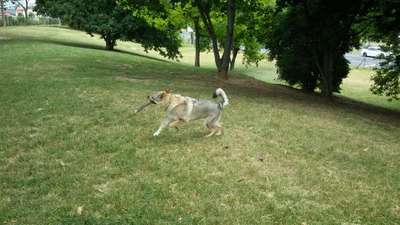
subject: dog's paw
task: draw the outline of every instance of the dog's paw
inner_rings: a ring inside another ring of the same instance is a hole
[[[159,136],[160,132],[158,132],[158,131],[153,134],[154,137]]]

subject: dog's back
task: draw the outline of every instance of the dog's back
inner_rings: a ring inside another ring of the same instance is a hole
[[[208,100],[200,99],[199,100],[191,98],[193,104],[193,108],[191,113],[189,116],[190,120],[195,120],[210,117],[220,117],[221,112],[225,106],[229,105],[229,100],[226,94],[223,89],[219,88],[214,91],[213,96],[214,98],[221,97],[221,100],[217,102],[212,101]],[[178,111],[184,111],[182,110],[184,109],[180,110]]]
[[[178,123],[183,122],[187,122],[200,119],[204,119],[204,125],[212,132],[206,136],[211,136],[215,133],[218,135],[222,134],[223,128],[219,121],[220,121],[222,114],[222,109],[229,104],[229,100],[225,92],[221,88],[217,88],[214,93],[214,97],[220,96],[221,100],[216,102],[202,99],[198,100],[190,97],[186,97],[182,96],[184,100],[178,101],[179,97],[174,100],[171,100],[171,94],[169,94],[169,101],[167,112],[167,117],[163,121],[159,128],[153,135],[158,136],[163,128],[169,125],[171,127],[176,127]],[[153,101],[157,100],[157,97],[151,97]],[[181,102],[180,105],[176,103]],[[156,95],[159,96],[160,94]]]

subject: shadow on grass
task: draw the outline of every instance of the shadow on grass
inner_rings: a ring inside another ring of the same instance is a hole
[[[104,47],[99,45],[84,43],[71,42],[67,41],[49,40],[34,40],[40,42],[53,44],[71,47],[81,48],[99,50],[109,52],[115,52],[123,54],[126,54],[138,57],[140,57],[161,62],[170,62],[170,61],[163,59],[142,54],[132,52],[124,50],[116,49],[112,51],[104,49],[106,48]]]
[[[244,97],[256,99],[274,99],[274,102],[283,102],[288,105],[299,106],[318,109],[332,110],[338,113],[349,112],[372,120],[373,121],[388,123],[395,126],[400,127],[400,111],[371,104],[360,101],[343,96],[334,95],[331,99],[327,99],[316,93],[306,93],[301,90],[281,84],[272,84],[257,80],[248,76],[240,75],[235,75],[226,81],[218,79],[214,76],[197,73],[193,74],[187,74],[183,76],[169,76],[168,78],[177,88],[185,87],[189,83],[191,87],[195,86],[196,90],[200,90],[203,92],[208,92],[212,93],[214,89],[221,87],[225,89],[230,97],[234,99],[240,97]],[[124,81],[149,80],[155,80],[166,79],[165,75],[150,74],[152,75],[129,75],[125,77],[119,77],[115,79]],[[184,95],[186,93],[178,93]]]
[[[98,50],[108,52],[112,52],[131,55],[133,56],[145,58],[151,60],[168,63],[171,62],[170,60],[162,59],[155,57],[143,54],[133,52],[124,50],[116,49],[112,51],[108,50],[105,49],[105,46],[94,44],[84,43],[80,42],[76,42],[65,40],[44,39],[23,37],[24,38],[10,39],[3,41],[6,42],[11,42],[20,41],[22,40],[26,42],[28,41],[33,42],[35,42],[47,44],[52,44],[69,47],[88,49],[94,50]]]
[[[248,76],[240,75],[231,76],[229,80],[226,81],[218,79],[214,76],[197,73],[193,74],[187,74],[183,76],[168,76],[168,80],[173,83],[175,87],[179,88],[184,87],[188,88],[187,84],[203,92],[208,92],[212,93],[214,89],[221,87],[225,89],[228,95],[232,98],[246,97],[256,99],[275,99],[275,102],[284,102],[295,107],[300,105],[304,107],[319,109],[324,109],[336,111],[339,113],[346,111],[375,121],[387,123],[400,127],[400,111],[371,104],[360,101],[343,96],[335,95],[331,99],[327,99],[316,93],[306,93],[301,90],[281,84],[272,84],[257,80]],[[116,77],[115,79],[123,81],[139,81],[167,79],[165,75],[152,74],[150,75],[130,75],[123,77]],[[184,95],[186,93],[178,93]]]
[[[366,117],[374,121],[388,123],[397,127],[400,127],[400,111],[371,104],[356,100],[348,97],[335,95],[331,99],[327,99],[319,94],[317,93],[306,93],[301,90],[288,86],[280,84],[271,84],[263,82],[247,76],[243,76],[236,79],[232,79],[226,82],[225,86],[230,89],[240,93],[240,95],[248,95],[248,97],[257,98],[261,97],[274,98],[291,103],[305,105],[308,107],[327,108],[335,110],[339,113],[344,110],[351,113],[354,113],[360,116]]]
[[[213,76],[209,76],[210,69],[207,74],[194,69],[189,75],[187,69],[194,67],[186,65],[178,65],[185,68],[186,70],[179,71],[176,67],[174,71],[170,71],[163,73],[156,73],[149,75],[142,76],[134,75],[129,75],[117,79],[124,80],[153,80],[168,79],[168,81],[175,83],[178,87],[183,85],[187,86],[187,82],[190,82],[191,86],[196,86],[196,89],[213,89],[219,87],[225,87],[232,93],[238,96],[247,96],[253,98],[276,98],[294,104],[301,104],[310,107],[324,108],[329,107],[336,110],[346,110],[372,119],[378,121],[387,122],[393,125],[400,126],[400,111],[386,108],[363,102],[343,96],[334,96],[330,101],[315,93],[309,94],[288,86],[280,84],[271,84],[260,81],[250,77],[241,75],[235,76],[231,76],[231,79],[227,81],[218,80]],[[43,43],[47,43],[71,47],[99,50],[109,52],[102,45],[75,42],[66,40],[40,39],[25,37],[27,38],[21,38],[6,40],[2,42],[9,42],[21,40]],[[172,61],[119,49],[112,52],[125,54],[165,63],[171,63]],[[69,28],[61,27],[60,28],[68,29]],[[173,76],[178,74],[181,76]]]

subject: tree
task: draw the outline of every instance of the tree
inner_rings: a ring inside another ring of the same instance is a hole
[[[375,69],[376,73],[371,77],[374,82],[370,90],[375,94],[380,95],[384,95],[388,97],[388,100],[394,100],[392,99],[399,100],[400,98],[400,44],[398,38],[393,38],[393,40],[386,43],[386,48],[393,53],[388,56],[380,63],[380,67]]]
[[[375,69],[375,73],[372,78],[373,82],[371,89],[374,94],[387,96],[389,100],[400,100],[400,42],[399,38],[400,32],[400,28],[398,24],[400,24],[400,2],[393,0],[382,0],[380,1],[375,1],[367,15],[365,16],[363,21],[359,24],[359,28],[363,33],[363,37],[367,40],[377,41],[383,43],[383,49],[390,53],[387,57],[383,57],[383,60],[379,67]]]
[[[262,15],[266,13],[269,14],[271,10],[274,5],[274,1],[266,0],[248,0],[246,1],[241,1],[240,5],[237,11],[236,22],[234,33],[235,38],[232,53],[230,65],[230,70],[233,70],[235,66],[235,62],[239,51],[243,51],[243,63],[247,65],[254,64],[258,65],[260,61],[266,58],[266,53],[264,48],[263,50],[263,42],[266,36],[263,36],[264,27],[260,26],[261,24],[266,23],[265,19]]]
[[[113,50],[116,45],[117,40],[130,41],[135,41],[142,44],[146,51],[152,49],[157,51],[165,57],[172,58],[176,58],[180,56],[179,50],[180,42],[176,27],[168,23],[164,23],[159,17],[157,21],[151,20],[148,15],[154,10],[158,10],[156,13],[162,14],[162,5],[155,1],[150,0],[136,1],[134,5],[128,5],[128,2],[118,2],[115,0],[95,0],[91,1],[73,0],[36,0],[37,5],[36,9],[39,13],[61,18],[63,22],[73,28],[86,31],[89,35],[100,34],[101,38],[105,41],[107,50]],[[155,8],[145,6],[150,1]]]
[[[230,56],[232,51],[234,38],[233,36],[234,32],[235,19],[236,11],[236,0],[227,0],[226,5],[219,1],[215,1],[207,0],[206,1],[200,0],[194,0],[194,4],[198,9],[200,16],[210,38],[212,45],[215,63],[218,71],[219,76],[224,79],[228,79],[228,72],[230,61]],[[222,6],[226,6],[226,35],[222,57],[220,54],[220,49],[215,31],[214,25],[211,19],[211,13],[213,9],[221,11]]]
[[[272,27],[269,31],[266,43],[270,50],[270,57],[277,60],[277,65],[280,78],[286,80],[291,85],[299,84],[304,90],[313,91],[318,87],[321,91],[323,96],[330,97],[333,92],[339,92],[342,81],[347,75],[349,71],[348,63],[343,54],[360,45],[360,37],[354,25],[358,22],[359,18],[366,14],[370,3],[370,0],[356,0],[352,1],[342,0],[335,1],[323,0],[277,0],[277,7],[272,19]]]
[[[189,27],[193,28],[194,33],[195,55],[194,66],[199,67],[200,65],[200,52],[209,49],[209,42],[208,38],[204,38],[207,36],[203,27],[200,23],[200,15],[196,7],[195,7],[189,2],[182,2],[184,3],[179,2],[179,3],[172,4],[168,11],[169,16],[169,20],[177,27],[183,28],[187,28]],[[193,35],[191,39],[193,45]]]
[[[200,25],[199,18],[200,17],[197,16],[193,17],[194,30],[195,34],[195,61],[194,66],[196,67],[200,67],[200,50],[201,52],[200,45],[201,41],[200,40],[201,36],[200,35]]]
[[[186,0],[174,0],[171,2],[189,5],[197,10],[191,12],[191,16],[194,21],[192,26],[200,28],[200,32],[195,33],[200,35],[196,39],[201,42],[196,44],[196,53],[196,62],[201,50],[210,49],[206,44],[210,43],[219,76],[224,79],[228,79],[228,71],[234,69],[235,61],[241,46],[245,46],[244,54],[245,56],[245,63],[256,63],[264,57],[260,52],[261,44],[255,36],[251,34],[255,30],[249,29],[256,27],[253,25],[247,26],[253,22],[254,11],[260,3],[265,4],[272,2],[271,0],[245,0],[241,1],[231,0],[194,0],[190,1]],[[202,38],[203,29],[207,34],[208,38]],[[199,22],[201,19],[202,25]]]
[[[249,24],[256,22],[256,20],[251,19],[250,15],[245,12],[241,10],[239,11],[238,9],[235,23],[234,34],[234,40],[230,58],[229,66],[229,70],[234,70],[236,59],[239,51],[243,51],[243,63],[247,65],[252,64],[258,64],[259,61],[265,58],[265,54],[260,51],[262,46],[256,37],[254,28]],[[213,24],[216,24],[214,28],[217,38],[219,46],[223,47],[225,42],[226,36],[226,20],[224,15],[215,13],[212,17]]]
[[[6,0],[0,0],[0,8],[2,16],[2,21],[4,28],[7,24],[6,23],[5,10],[5,6]]]
[[[30,0],[11,0],[12,3],[22,8],[23,8],[24,12],[24,16],[27,23],[28,20],[28,14],[29,4]]]
[[[188,19],[187,21],[190,21],[186,24],[194,28],[195,38],[194,39],[195,49],[195,59],[194,66],[196,67],[200,67],[200,55],[201,51],[203,51],[207,49],[209,49],[209,41],[205,34],[204,33],[204,28],[201,26],[200,21],[200,16],[199,12],[197,8],[192,6],[193,5],[189,3],[185,5],[183,12],[184,17]]]

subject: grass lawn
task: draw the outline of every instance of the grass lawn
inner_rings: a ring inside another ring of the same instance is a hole
[[[137,44],[119,43],[119,52],[102,51],[103,42],[80,32],[62,28],[46,27],[13,27],[0,30],[0,224],[251,224],[363,224],[400,224],[400,102],[387,102],[384,98],[371,95],[368,90],[370,70],[354,70],[343,86],[343,95],[328,103],[317,95],[308,95],[274,81],[275,71],[271,63],[264,63],[259,68],[238,66],[237,73],[227,82],[215,80],[211,59],[203,59],[204,68],[192,68],[191,48],[182,49],[185,56],[180,63],[163,60],[152,53],[146,55]],[[151,137],[163,115],[161,108],[152,107],[137,115],[133,114],[134,109],[145,101],[147,94],[168,87],[185,95],[208,99],[216,87],[224,87],[232,103],[224,110],[225,135],[218,137],[202,138],[207,132],[199,122],[185,125],[178,131],[166,130],[157,138]],[[264,83],[239,73],[271,82]]]

